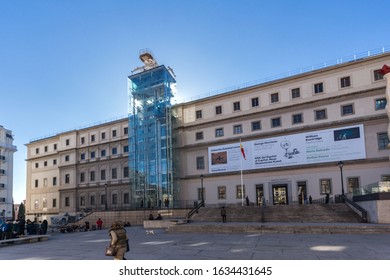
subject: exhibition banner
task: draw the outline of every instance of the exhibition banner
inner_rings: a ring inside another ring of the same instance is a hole
[[[341,160],[353,160],[366,158],[364,135],[364,129],[362,124],[353,126],[295,134],[271,138],[260,139],[251,141],[210,147],[208,148],[209,162],[209,173],[227,172],[245,170],[288,166],[332,162],[337,162]],[[243,151],[245,154],[245,159],[243,156]]]

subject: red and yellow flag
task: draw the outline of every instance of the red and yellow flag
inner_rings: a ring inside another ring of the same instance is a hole
[[[244,149],[242,144],[240,142],[240,147],[243,158],[246,160],[246,157]]]

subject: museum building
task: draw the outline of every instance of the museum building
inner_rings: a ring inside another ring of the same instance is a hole
[[[388,119],[386,112],[386,83],[380,71],[384,64],[390,64],[390,53],[386,52],[315,68],[275,79],[244,86],[225,92],[178,104],[171,104],[176,82],[174,72],[168,67],[155,63],[147,64],[154,57],[145,51],[139,54],[145,65],[129,76],[129,117],[57,134],[27,143],[27,191],[26,206],[27,218],[48,218],[53,215],[93,210],[126,210],[155,207],[179,208],[192,206],[194,201],[204,201],[205,206],[242,205],[247,196],[251,204],[258,205],[265,203],[276,205],[302,203],[310,197],[315,201],[329,195],[333,200],[343,193],[349,195],[366,191],[382,182],[390,181]]]

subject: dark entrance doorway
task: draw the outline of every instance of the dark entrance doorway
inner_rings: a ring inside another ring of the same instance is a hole
[[[274,185],[272,186],[273,202],[274,205],[283,205],[288,204],[288,199],[287,184],[277,184],[279,185]]]

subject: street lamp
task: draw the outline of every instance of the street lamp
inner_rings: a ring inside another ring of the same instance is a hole
[[[200,174],[201,184],[201,197],[202,203],[204,206],[204,193],[203,178],[204,178],[203,173],[201,176]]]
[[[6,210],[4,208],[2,211],[2,222],[5,223],[5,214]]]
[[[339,169],[340,167],[341,181],[342,193],[342,197],[344,197],[344,189],[343,174],[343,161],[339,161],[338,164]]]
[[[108,196],[107,189],[108,185],[106,182],[105,187],[105,208],[106,212],[108,209],[108,205],[107,200],[108,200]]]

